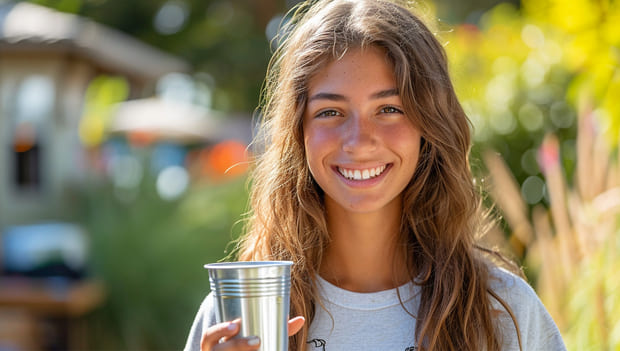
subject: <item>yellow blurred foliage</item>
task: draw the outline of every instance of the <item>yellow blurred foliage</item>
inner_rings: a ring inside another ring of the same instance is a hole
[[[91,116],[84,116],[80,122],[78,131],[80,139],[85,146],[89,147],[93,147],[98,145],[104,140],[105,136],[105,125],[103,117],[89,115]]]
[[[516,92],[527,93],[526,89],[536,88],[551,84],[550,71],[557,69],[570,77],[567,100],[578,110],[595,109],[603,119],[602,125],[608,128],[605,134],[612,147],[618,146],[619,133],[618,78],[620,71],[620,7],[619,1],[566,0],[523,0],[521,11],[509,3],[503,3],[493,8],[482,16],[479,27],[468,24],[457,26],[452,32],[442,33],[448,43],[446,47],[451,65],[457,92],[477,128],[478,136],[498,132],[510,133],[510,129],[489,131],[489,127],[497,124],[493,119],[511,109],[519,110],[520,106],[514,106]],[[520,76],[513,76],[518,69]]]
[[[92,80],[87,89],[85,99],[84,112],[79,125],[79,136],[82,143],[88,147],[93,147],[98,145],[105,140],[106,134],[106,127],[113,113],[112,106],[117,103],[124,101],[129,96],[129,87],[128,83],[124,78],[111,76],[101,75]]]

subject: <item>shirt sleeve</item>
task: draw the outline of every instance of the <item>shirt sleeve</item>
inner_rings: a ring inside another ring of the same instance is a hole
[[[564,351],[566,347],[562,339],[560,332],[552,318],[535,292],[529,284],[519,277],[500,268],[491,273],[494,277],[491,287],[508,305],[515,316],[520,334],[523,351],[535,350]],[[512,319],[507,313],[502,313],[501,320],[504,350],[519,350],[517,330]],[[495,304],[499,310],[505,310],[499,304]]]
[[[202,336],[209,326],[216,324],[216,320],[214,306],[214,300],[211,292],[202,302],[192,325],[190,331],[184,350],[185,351],[200,351],[201,347],[200,347]]]

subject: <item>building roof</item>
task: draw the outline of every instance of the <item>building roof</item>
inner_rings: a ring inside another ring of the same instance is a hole
[[[189,70],[188,63],[174,56],[142,42],[117,30],[105,26],[88,19],[71,14],[61,12],[35,4],[25,2],[13,3],[4,3],[0,0],[0,53],[15,51],[48,51],[69,52],[88,59],[98,65],[111,70],[125,72],[145,78],[154,79],[171,72],[185,72]]]
[[[107,130],[111,133],[125,133],[140,132],[148,134],[158,140],[167,140],[182,143],[202,143],[206,141],[215,142],[231,139],[249,143],[251,139],[251,120],[246,116],[236,116],[226,115],[221,112],[179,101],[169,100],[155,97],[145,99],[131,100],[119,103],[115,108]]]

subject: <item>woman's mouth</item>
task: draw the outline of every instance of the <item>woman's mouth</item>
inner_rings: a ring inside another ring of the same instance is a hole
[[[366,180],[371,179],[377,177],[383,173],[387,167],[387,165],[383,165],[376,167],[372,168],[360,169],[349,169],[341,167],[337,167],[338,172],[344,177],[351,180]]]

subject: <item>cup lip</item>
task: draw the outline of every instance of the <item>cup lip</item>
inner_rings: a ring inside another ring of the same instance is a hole
[[[236,261],[232,262],[221,262],[205,264],[203,268],[210,269],[226,270],[228,269],[251,268],[266,267],[289,266],[293,265],[293,261]]]

